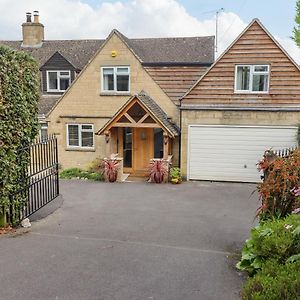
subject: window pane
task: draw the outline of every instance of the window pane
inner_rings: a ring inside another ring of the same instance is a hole
[[[129,74],[129,68],[125,67],[127,68],[118,67],[120,68],[117,68],[117,74],[126,74],[124,75]]]
[[[46,141],[48,137],[48,128],[47,123],[43,123],[41,124],[40,133],[40,137],[42,141]]]
[[[70,75],[68,71],[62,71],[61,73],[60,71],[60,76],[68,76],[69,78],[69,74]]]
[[[254,69],[255,72],[268,72],[268,66],[255,66]]]
[[[129,91],[129,75],[117,75],[117,91]]]
[[[253,75],[253,91],[267,91],[268,89],[268,75]]]
[[[155,128],[154,131],[154,158],[163,158],[163,133],[162,129],[158,128]]]
[[[81,145],[83,146],[81,147],[93,147],[93,132],[87,132],[83,131],[81,134],[82,141]]]
[[[69,87],[69,78],[60,78],[60,90],[64,91],[65,90]]]
[[[239,90],[245,90],[245,91],[249,90],[250,74],[250,67],[248,66],[238,66],[237,69],[237,75],[236,73],[237,79],[237,84],[236,89]]]
[[[79,136],[78,125],[68,125],[68,134],[69,146],[79,146]]]
[[[124,167],[132,167],[132,128],[123,128],[123,151]]]
[[[82,129],[87,130],[92,130],[92,128],[93,130],[92,125],[82,125]]]
[[[48,72],[48,85],[49,89],[53,90],[57,90],[58,88],[57,72]]]
[[[113,91],[114,89],[114,69],[112,68],[104,68],[103,71],[103,90],[106,91]]]

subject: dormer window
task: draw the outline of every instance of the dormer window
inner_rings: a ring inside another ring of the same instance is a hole
[[[269,89],[269,69],[270,69],[269,65],[237,65],[235,72],[235,93],[268,93]]]
[[[71,82],[71,72],[69,71],[47,71],[47,92],[64,92],[69,86]]]
[[[101,69],[102,87],[101,85],[102,92],[129,92],[130,90],[130,67],[119,66],[117,67],[102,67]]]

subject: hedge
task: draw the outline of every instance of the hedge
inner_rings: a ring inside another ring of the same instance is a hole
[[[24,200],[20,197],[9,197],[20,189],[22,180],[25,176],[29,159],[29,153],[21,150],[30,144],[36,136],[38,132],[38,107],[37,107],[39,96],[39,72],[37,63],[30,54],[23,52],[16,51],[4,46],[0,46],[0,145],[0,206],[2,210],[7,208],[10,203],[20,208]]]

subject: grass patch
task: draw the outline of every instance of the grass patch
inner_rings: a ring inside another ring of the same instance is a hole
[[[104,179],[101,173],[89,170],[83,170],[79,168],[69,168],[71,169],[66,169],[61,172],[60,173],[60,178],[63,179],[83,179],[97,181],[103,181]]]

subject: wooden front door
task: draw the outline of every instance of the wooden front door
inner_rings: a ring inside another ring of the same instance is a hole
[[[150,159],[154,157],[154,137],[153,128],[134,128],[133,137],[133,171],[135,175],[139,175],[143,176],[146,175],[148,166],[150,161]]]

